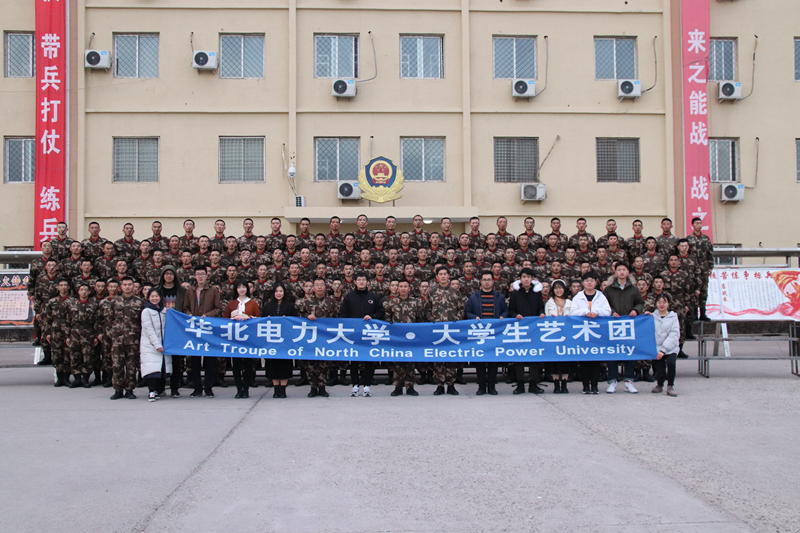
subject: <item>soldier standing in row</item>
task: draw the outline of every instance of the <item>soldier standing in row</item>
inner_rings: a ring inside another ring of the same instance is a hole
[[[411,323],[424,322],[425,318],[424,302],[418,298],[410,297],[410,286],[407,280],[401,280],[398,285],[398,296],[394,298],[387,298],[383,303],[387,321],[394,323]],[[415,380],[414,363],[397,362],[392,364],[394,390],[390,396],[399,396],[403,394],[403,388],[405,387],[406,395],[418,396],[418,392],[414,388]]]
[[[69,383],[70,363],[67,340],[68,328],[68,321],[70,313],[69,304],[70,286],[68,281],[63,278],[57,278],[56,283],[58,295],[47,302],[42,315],[45,339],[50,348],[52,361],[56,372],[55,387],[67,386]]]
[[[95,334],[97,302],[90,298],[91,290],[88,284],[82,283],[77,288],[78,296],[69,298],[68,303],[69,312],[66,325],[69,329],[69,337],[67,341],[70,350],[71,370],[74,380],[69,387],[74,388],[80,387],[91,388],[89,377],[93,370],[94,350],[98,341]]]
[[[450,279],[448,270],[445,266],[441,266],[436,269],[436,285],[431,287],[426,302],[426,322],[453,322],[463,319],[462,295],[455,289],[450,286]],[[441,395],[445,393],[445,385],[447,394],[455,395],[459,394],[454,385],[460,363],[434,363],[433,377],[438,386],[433,395]]]
[[[334,318],[338,316],[339,304],[333,297],[327,295],[325,281],[317,278],[313,283],[313,291],[311,295],[298,303],[298,309],[300,316],[313,321],[319,318]],[[328,372],[329,365],[328,361],[319,361],[308,361],[306,372],[308,381],[311,387],[308,397],[320,396],[328,398],[329,394],[325,389],[325,378]]]
[[[135,399],[134,388],[136,384],[136,373],[139,366],[139,347],[141,328],[141,313],[144,307],[144,299],[134,295],[134,282],[133,278],[126,276],[121,281],[122,296],[112,301],[110,310],[112,323],[111,334],[113,340],[112,355],[112,382],[115,392],[110,398],[114,400],[122,398]]]

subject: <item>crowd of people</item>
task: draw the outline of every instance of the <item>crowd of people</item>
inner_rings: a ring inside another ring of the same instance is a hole
[[[589,317],[654,314],[659,356],[652,362],[513,363],[505,365],[506,381],[517,385],[513,393],[543,393],[542,382],[552,380],[555,393],[568,393],[568,381],[581,380],[584,394],[597,394],[599,381],[608,380],[607,393],[615,393],[622,365],[625,391],[636,393],[634,381],[657,381],[654,391],[674,395],[675,363],[696,319],[704,320],[709,274],[713,265],[712,246],[698,217],[692,221],[692,232],[686,239],[673,236],[671,219],[663,218],[658,236],[645,236],[642,220],[633,221],[631,237],[619,237],[615,220],[609,219],[599,239],[587,231],[587,220],[579,217],[572,237],[561,231],[561,219],[551,218],[549,234],[537,234],[533,217],[525,218],[522,233],[509,233],[505,216],[496,219],[496,231],[483,234],[479,217],[471,218],[467,232],[455,234],[449,217],[440,220],[440,231],[426,232],[422,216],[414,216],[410,232],[397,232],[395,217],[387,217],[381,230],[370,229],[367,215],[358,216],[356,232],[341,234],[339,217],[331,217],[329,233],[310,234],[310,220],[302,219],[297,235],[283,234],[280,218],[271,219],[269,234],[255,235],[253,219],[243,220],[243,236],[228,236],[224,220],[215,221],[213,235],[195,235],[195,223],[189,219],[183,223],[184,235],[162,236],[162,223],[152,222],[152,237],[138,241],[133,223],[124,224],[120,240],[106,240],[97,221],[88,225],[90,237],[82,241],[70,239],[66,223],[58,223],[58,236],[42,244],[42,256],[31,263],[28,292],[34,306],[36,341],[45,352],[41,364],[55,367],[55,387],[114,387],[112,399],[135,398],[134,388],[147,385],[151,402],[167,392],[177,398],[180,387],[192,388],[191,397],[214,397],[214,386],[228,387],[224,377],[231,366],[239,398],[248,398],[262,361],[247,358],[189,357],[163,353],[164,320],[168,307],[192,315],[246,320],[258,316],[301,316],[309,319],[341,317],[385,320],[389,322],[435,322],[482,318],[513,318],[573,315]],[[286,397],[287,382],[299,371],[298,385],[310,385],[309,397],[328,396],[327,386],[352,385],[351,396],[371,396],[376,363],[267,360],[264,373],[277,398]],[[395,387],[391,395],[417,395],[415,383],[437,384],[434,394],[458,394],[454,384],[463,382],[463,363],[388,363],[389,380]],[[497,394],[498,364],[475,363],[479,394]]]

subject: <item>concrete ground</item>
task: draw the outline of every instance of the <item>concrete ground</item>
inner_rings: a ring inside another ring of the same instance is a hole
[[[460,397],[433,397],[433,385],[419,386],[420,397],[390,397],[391,386],[375,386],[373,398],[348,398],[349,387],[333,386],[330,399],[307,399],[308,387],[288,387],[288,399],[276,401],[264,386],[251,390],[250,400],[234,400],[235,388],[218,389],[216,399],[167,398],[147,403],[145,389],[137,389],[138,400],[109,401],[109,388],[67,389],[52,387],[52,369],[29,366],[33,349],[22,344],[0,346],[0,532],[177,532],[457,532],[782,532],[799,531],[800,379],[790,374],[789,361],[714,361],[711,380],[698,376],[696,361],[678,361],[677,398],[651,394],[652,384],[638,383],[640,394],[583,396],[576,382],[568,395],[531,395],[512,396],[511,385],[499,384],[500,396],[475,397],[475,383],[459,386]],[[739,344],[734,350],[767,356],[787,352],[783,345],[768,343]]]

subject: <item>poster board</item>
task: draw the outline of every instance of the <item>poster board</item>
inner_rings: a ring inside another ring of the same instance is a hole
[[[32,327],[34,314],[32,303],[28,300],[27,289],[29,274],[27,270],[0,270],[0,328]]]
[[[715,267],[710,274],[706,309],[706,313],[711,320],[728,321],[800,321],[800,269],[782,268],[721,268]]]

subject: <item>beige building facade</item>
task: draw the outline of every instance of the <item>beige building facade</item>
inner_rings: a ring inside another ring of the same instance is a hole
[[[257,233],[269,233],[269,219],[277,215],[290,233],[303,216],[313,220],[312,231],[327,231],[327,218],[340,215],[349,231],[359,213],[368,214],[375,230],[390,213],[406,228],[415,213],[433,222],[425,229],[435,230],[441,217],[450,216],[458,228],[472,216],[480,216],[484,233],[493,230],[496,216],[508,216],[510,232],[522,232],[524,217],[534,216],[538,233],[547,233],[551,216],[561,217],[565,233],[572,234],[577,216],[589,219],[589,231],[602,236],[606,219],[616,218],[620,234],[629,237],[632,220],[643,219],[646,235],[657,235],[662,217],[674,218],[677,234],[684,235],[679,2],[666,0],[411,0],[396,3],[383,0],[79,0],[70,0],[69,219],[72,237],[86,238],[89,221],[100,221],[105,238],[119,239],[123,222],[134,222],[138,238],[147,238],[151,220],[163,221],[165,235],[179,234],[185,217],[197,221],[196,234],[212,233],[215,218],[226,219],[229,234],[239,235],[243,217],[253,217]],[[717,78],[742,81],[744,100],[721,102],[709,97],[713,205],[715,242],[751,247],[791,247],[800,243],[800,104],[800,11],[788,0],[770,3],[711,1],[712,71]],[[0,127],[5,175],[0,187],[0,248],[31,247],[35,188],[24,150],[35,149],[35,79],[25,75],[25,36],[35,31],[34,3],[2,0],[4,76],[0,80]],[[391,158],[406,175],[403,197],[391,205],[336,198],[339,181],[357,181],[356,170],[378,155]],[[84,50],[110,51],[113,60],[109,69],[84,68]],[[618,99],[618,79],[638,79],[643,92],[638,99]],[[214,51],[221,62],[215,70],[193,68],[194,51]],[[546,200],[521,201],[521,182],[546,184]],[[332,81],[353,78],[358,92],[353,98],[332,97]],[[744,200],[721,202],[721,186],[731,182],[745,184]],[[535,98],[514,98],[513,78],[535,81]],[[285,169],[292,164],[296,167],[293,190]],[[717,95],[717,82],[709,82],[709,95]],[[296,207],[296,194],[305,198],[304,207]]]

